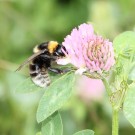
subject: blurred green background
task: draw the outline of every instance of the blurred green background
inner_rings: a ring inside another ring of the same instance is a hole
[[[18,65],[24,61],[28,57],[32,54],[32,50],[35,45],[40,43],[44,41],[52,40],[56,40],[62,42],[65,36],[70,33],[73,28],[85,22],[92,22],[97,32],[110,39],[113,40],[115,36],[124,31],[131,30],[135,30],[135,0],[0,0],[0,135],[34,135],[40,130],[40,126],[36,122],[36,118],[35,118],[37,106],[42,93],[38,92],[29,94],[16,94],[14,90],[17,84],[18,84],[28,76],[28,69],[22,71],[18,73],[14,72]],[[70,135],[75,132],[82,129],[89,128],[96,131],[96,135],[111,135],[111,109],[108,103],[106,95],[103,91],[100,98],[85,97],[85,95],[77,94],[71,98],[69,103],[65,106],[61,112],[64,125],[64,135]],[[134,135],[135,131],[122,114],[120,118],[120,135]],[[81,80],[83,83],[84,79]],[[98,95],[98,91],[94,90],[96,91]]]

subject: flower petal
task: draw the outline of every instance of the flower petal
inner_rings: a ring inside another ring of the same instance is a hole
[[[57,62],[57,64],[62,65],[66,65],[72,62],[71,61],[68,57],[65,58],[59,59],[55,62]]]

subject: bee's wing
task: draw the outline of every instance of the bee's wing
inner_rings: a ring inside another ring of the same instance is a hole
[[[36,53],[31,56],[19,66],[16,70],[17,71],[18,71],[24,67],[26,65],[32,60],[39,55],[45,52],[43,51],[45,50],[41,51],[37,53]]]

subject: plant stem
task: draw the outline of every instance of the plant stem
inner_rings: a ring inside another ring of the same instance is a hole
[[[112,135],[118,135],[119,124],[118,123],[118,117],[119,113],[118,109],[113,108],[115,109],[113,109],[112,122]]]
[[[106,79],[104,78],[102,78],[102,80],[104,84],[109,97],[111,97],[112,93],[112,92],[108,83]]]
[[[119,119],[118,118],[119,114],[119,110],[123,97],[122,95],[122,99],[121,99],[119,104],[118,105],[117,107],[114,103],[113,105],[113,102],[111,102],[113,111],[112,116],[112,135],[118,135],[119,123]],[[113,96],[112,95],[112,92],[107,80],[104,78],[102,78],[102,80],[104,84],[109,97]]]
[[[124,100],[125,95],[126,91],[127,90],[123,90],[122,93],[122,94],[119,101],[117,106],[115,107],[118,109],[120,109]]]

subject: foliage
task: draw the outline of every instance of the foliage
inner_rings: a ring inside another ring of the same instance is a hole
[[[125,99],[123,108],[124,114],[127,119],[132,125],[135,129],[135,109],[134,105],[135,99],[135,83],[130,85],[128,91],[127,89],[127,93]]]
[[[53,113],[63,106],[64,105],[66,101],[70,98],[72,92],[72,88],[74,84],[74,74],[72,73],[67,73],[67,74],[62,76],[62,77],[58,79],[47,88],[44,94],[39,103],[38,109],[37,112],[37,121],[40,122],[41,122],[48,117]],[[63,84],[65,85],[62,85]]]
[[[57,112],[56,112],[48,118],[42,122],[42,134],[45,135],[55,135],[53,134],[58,135],[63,135],[63,129],[62,120],[60,114]]]

